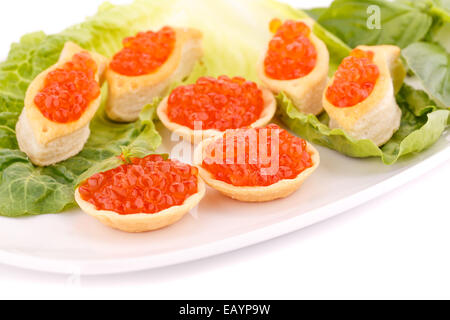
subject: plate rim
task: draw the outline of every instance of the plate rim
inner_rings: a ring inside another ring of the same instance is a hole
[[[220,240],[186,249],[177,250],[167,253],[130,258],[122,258],[91,260],[65,260],[32,256],[21,253],[13,253],[0,248],[0,263],[2,264],[29,270],[67,275],[75,274],[88,276],[120,274],[161,268],[199,260],[238,250],[280,237],[329,219],[388,193],[417,178],[445,162],[450,160],[450,144],[443,149],[437,152],[413,166],[391,177],[349,196],[333,202],[321,207],[273,224],[234,236]],[[292,208],[288,213],[297,209]]]

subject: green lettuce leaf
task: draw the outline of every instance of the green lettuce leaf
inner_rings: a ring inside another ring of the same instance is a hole
[[[447,50],[436,44],[421,42],[420,42],[409,45],[406,49],[403,50],[403,55],[407,62],[409,67],[419,79],[425,90],[441,107],[450,107],[450,54],[445,51]]]
[[[407,106],[412,113],[417,117],[420,117],[427,114],[427,113],[432,112],[438,109],[435,102],[431,100],[429,96],[426,92],[422,90],[418,90],[406,84],[404,84],[399,93],[397,98],[403,105]]]
[[[362,44],[370,45],[385,44],[389,44],[396,45],[403,48],[412,43],[422,40],[427,34],[432,24],[433,20],[430,15],[418,8],[399,2],[393,2],[382,0],[335,0],[329,8],[325,12],[321,14],[318,21],[321,25],[341,39],[352,48]],[[379,10],[379,26],[375,23],[377,11],[375,10]]]
[[[446,22],[450,22],[450,0],[429,0],[426,2],[430,5],[429,12],[434,15],[441,18],[442,20]]]
[[[319,7],[317,8],[307,9],[303,10],[311,17],[315,20],[318,20],[322,14],[326,12],[327,8],[323,7]]]
[[[449,120],[450,112],[447,110],[436,110],[432,107],[426,106],[418,107],[423,101],[409,96],[405,97],[399,95],[399,104],[403,114],[400,128],[388,143],[381,147],[376,146],[371,140],[356,140],[350,137],[342,129],[330,129],[328,126],[328,116],[324,112],[319,118],[310,114],[305,114],[298,111],[287,96],[282,93],[276,97],[279,107],[278,116],[283,123],[292,131],[303,138],[313,143],[324,146],[342,153],[351,157],[363,158],[372,157],[380,157],[385,164],[394,164],[401,157],[412,153],[421,151],[435,143],[446,129]],[[415,112],[423,115],[416,117],[407,104],[406,99],[415,104],[414,108]],[[428,110],[433,112],[426,113]]]

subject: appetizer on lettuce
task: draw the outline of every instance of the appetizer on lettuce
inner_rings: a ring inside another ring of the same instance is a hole
[[[16,134],[20,150],[26,153],[29,158],[35,165],[46,166],[57,163],[75,156],[82,150],[90,134],[89,124],[100,106],[101,98],[101,81],[106,65],[106,58],[98,54],[85,51],[77,45],[68,41],[64,46],[57,64],[41,73],[32,81],[27,90],[24,102],[25,106],[16,125]]]
[[[180,28],[172,28],[167,26],[156,32],[140,32],[136,37],[129,37],[124,40],[124,48],[113,56],[106,74],[106,79],[108,83],[108,101],[106,105],[106,112],[110,119],[121,122],[129,122],[136,121],[143,106],[154,99],[163,96],[166,90],[175,82],[180,82],[189,75],[202,55],[202,35],[200,31],[194,29]]]
[[[204,77],[199,78],[196,83],[178,87],[172,91],[170,95],[162,101],[158,108],[157,112],[160,120],[168,129],[176,133],[192,143],[199,143],[202,139],[221,134],[227,130],[250,127],[254,128],[263,127],[271,121],[276,111],[276,102],[273,93],[251,81],[247,81],[241,77],[230,78],[224,75],[218,78]]]
[[[271,22],[271,31],[275,34],[273,38],[269,43],[267,51],[259,65],[258,65],[259,77],[262,83],[275,93],[285,92],[300,111],[316,115],[322,112],[322,96],[328,80],[329,66],[330,57],[326,46],[311,30],[315,23],[310,19],[304,19],[296,21],[290,20],[286,21],[282,24],[280,20],[276,19]]]
[[[401,111],[396,102],[394,83],[402,83],[405,76],[405,72],[400,59],[400,47],[386,45],[384,46],[360,46],[353,50],[349,57],[345,58],[323,95],[323,105],[330,118],[329,128],[341,128],[354,139],[367,139],[372,141],[378,146],[385,144],[400,127]]]
[[[264,202],[287,197],[299,189],[303,183],[318,167],[320,163],[320,157],[318,151],[310,144],[304,140],[290,134],[285,130],[274,124],[272,124],[264,128],[227,130],[224,134],[205,140],[196,147],[195,154],[195,163],[199,169],[200,175],[208,185],[231,198],[246,202]]]
[[[133,233],[152,231],[166,227],[178,221],[201,201],[205,194],[205,183],[198,177],[198,168],[173,160],[165,159],[160,155],[150,155],[143,158],[125,157],[121,158],[125,163],[113,169],[95,174],[82,183],[75,191],[75,199],[83,211],[97,219],[107,226],[123,231]]]

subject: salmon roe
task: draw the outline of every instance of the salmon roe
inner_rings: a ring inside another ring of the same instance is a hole
[[[309,38],[311,30],[305,23],[297,21],[287,20],[284,24],[280,25],[279,19],[275,19],[270,23],[270,30],[276,34],[270,42],[267,54],[264,63],[266,73],[270,78],[278,80],[291,80],[300,78],[306,76],[315,68],[317,61],[317,52],[315,47]]]
[[[338,108],[351,107],[365,100],[372,92],[379,77],[380,72],[376,64],[373,64],[374,52],[370,51],[365,51],[358,49],[354,49],[349,57],[345,58],[337,70],[333,84],[327,89],[326,96],[329,102]]]
[[[151,155],[144,158],[133,158],[129,164],[125,164],[106,172],[96,174],[87,180],[79,189],[82,199],[94,205],[97,210],[108,210],[123,215],[142,213],[153,214],[174,206],[182,205],[186,199],[198,192],[198,168],[173,160],[165,160],[159,155]]]
[[[235,77],[231,79],[226,76],[221,76],[217,79],[209,77],[202,77],[194,84],[177,87],[171,94],[168,100],[168,116],[170,120],[184,126],[194,129],[196,122],[201,122],[202,130],[215,129],[221,131],[238,128],[247,127],[260,118],[262,112],[264,107],[264,101],[262,92],[254,82],[248,81],[240,77]]]
[[[253,129],[243,129],[226,132],[223,137],[208,146],[206,150],[206,155],[201,166],[211,173],[215,179],[237,186],[268,186],[276,183],[284,179],[294,179],[303,171],[313,166],[313,161],[307,149],[306,141],[290,134],[285,130],[276,125],[272,124],[265,128]]]
[[[114,56],[110,64],[111,69],[120,74],[127,76],[138,76],[150,74],[154,72],[167,61],[175,48],[176,36],[174,29],[167,27],[163,27],[160,31],[156,32],[151,31],[138,33],[135,37],[129,37],[123,40],[123,44],[124,48]]]
[[[97,65],[88,52],[81,52],[73,56],[72,60],[64,64],[63,67],[53,70],[46,76],[43,87],[34,98],[34,103],[45,117],[52,121],[60,123],[67,123],[77,121],[82,115],[92,101],[99,97],[100,93],[100,87],[95,78],[97,70]]]

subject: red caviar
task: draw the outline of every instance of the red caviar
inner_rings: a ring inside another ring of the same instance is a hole
[[[77,121],[82,115],[89,105],[91,101],[95,100],[100,94],[100,87],[95,78],[97,70],[97,65],[88,52],[81,52],[73,56],[72,60],[64,64],[63,67],[51,71],[46,77],[44,82],[44,86],[38,94],[34,97],[34,102],[43,115],[49,120],[60,123],[67,123]]]
[[[276,183],[284,179],[294,179],[303,171],[313,166],[313,161],[307,149],[306,141],[290,134],[285,130],[276,125],[272,124],[265,128],[253,129],[243,129],[226,132],[223,137],[208,146],[206,151],[207,155],[202,163],[202,167],[211,173],[215,179],[237,186],[268,186]]]
[[[87,180],[79,189],[82,199],[94,205],[97,210],[108,210],[123,215],[142,213],[153,214],[174,206],[182,205],[186,199],[198,192],[198,169],[189,165],[173,160],[164,160],[160,155],[151,155],[144,158],[132,158],[130,164],[124,164],[115,169],[105,172],[96,174]]]
[[[255,83],[239,77],[230,78],[226,76],[221,76],[217,79],[208,77],[199,78],[197,82],[193,84],[176,88],[171,94],[168,100],[168,115],[170,120],[177,123],[193,129],[196,122],[201,122],[202,129],[215,129],[221,131],[238,128],[247,127],[260,118],[262,112],[264,107],[264,101],[262,92]]]
[[[365,100],[372,92],[379,77],[380,72],[376,64],[373,64],[374,52],[370,51],[365,51],[358,49],[354,49],[349,57],[345,58],[337,70],[333,84],[327,89],[326,96],[329,102],[338,107],[351,107]]]
[[[156,33],[151,31],[138,33],[135,37],[130,37],[123,40],[123,44],[124,48],[114,56],[110,66],[117,73],[127,76],[138,76],[150,74],[156,71],[162,65],[166,62],[172,53],[175,47],[176,35],[175,31],[169,27],[165,27]]]
[[[264,63],[266,73],[270,78],[278,80],[291,80],[300,78],[306,76],[315,68],[317,61],[317,52],[315,47],[309,38],[311,30],[305,23],[297,21],[288,20],[280,26],[280,20],[276,19],[271,22],[270,26],[271,32],[275,31],[275,35],[269,44],[269,48]]]

